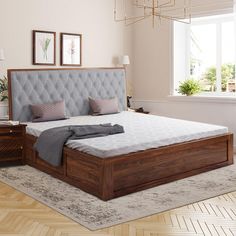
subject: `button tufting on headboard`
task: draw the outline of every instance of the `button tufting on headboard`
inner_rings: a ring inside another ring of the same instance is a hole
[[[47,103],[61,100],[65,100],[67,116],[87,115],[89,111],[88,97],[90,96],[96,98],[108,98],[117,97],[119,101],[119,106],[120,110],[126,110],[126,104],[125,79],[125,73],[123,69],[118,68],[116,69],[91,69],[51,70],[10,70],[9,73],[11,89],[11,97],[12,119],[22,121],[32,121],[31,113],[29,105],[37,103]]]

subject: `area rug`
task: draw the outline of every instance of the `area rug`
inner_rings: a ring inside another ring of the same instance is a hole
[[[156,187],[147,190],[132,194],[105,202],[72,186],[67,184],[48,175],[29,166],[23,166],[3,168],[0,169],[0,181],[5,183],[43,203],[91,230],[95,230],[111,226],[140,218],[182,206],[230,192],[236,191],[236,164],[225,167],[205,173]]]

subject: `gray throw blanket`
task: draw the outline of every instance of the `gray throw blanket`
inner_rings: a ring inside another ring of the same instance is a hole
[[[54,166],[60,166],[62,161],[63,147],[68,140],[83,139],[106,136],[120,133],[124,133],[123,127],[119,125],[103,124],[98,125],[82,125],[68,126],[58,127],[46,130],[42,132],[34,145],[35,150],[39,153],[39,157]]]

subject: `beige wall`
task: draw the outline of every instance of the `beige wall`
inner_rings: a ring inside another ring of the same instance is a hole
[[[59,66],[59,32],[80,33],[83,35],[82,56],[83,67],[95,67],[114,66],[117,62],[117,57],[125,53],[131,53],[125,45],[129,46],[130,34],[129,30],[125,28],[122,23],[115,23],[113,19],[113,1],[109,0],[0,0],[0,6],[1,10],[0,19],[0,48],[4,48],[6,59],[4,62],[0,62],[0,73],[5,73],[7,68],[38,68],[31,65],[32,57],[32,29],[53,31],[57,31],[57,66]]]
[[[151,100],[161,98],[167,96],[169,93],[169,83],[171,72],[170,63],[172,59],[171,54],[171,39],[170,22],[163,22],[159,24],[154,28],[152,28],[151,20],[147,20],[139,23],[134,26],[134,66],[133,70],[134,88],[134,97],[137,99],[144,99]]]

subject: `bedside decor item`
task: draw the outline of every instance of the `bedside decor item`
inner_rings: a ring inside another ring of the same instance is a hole
[[[82,64],[82,36],[81,34],[61,33],[61,42],[60,40],[61,46],[61,65],[64,66],[81,66]]]
[[[142,107],[135,109],[135,112],[147,114],[149,114],[149,112],[144,110],[143,107]]]
[[[8,115],[8,81],[6,77],[5,78],[5,75],[3,79],[0,79],[0,118],[6,118]]]
[[[6,101],[8,98],[8,81],[6,77],[5,78],[5,75],[3,79],[0,79],[0,102]]]
[[[127,107],[130,108],[131,108],[131,104],[130,100],[132,99],[132,96],[127,96]]]
[[[33,65],[54,65],[56,64],[55,60],[56,56],[56,49],[55,51],[56,45],[56,32],[42,31],[33,30]]]
[[[128,55],[124,55],[122,58],[122,65],[125,67],[130,64],[130,60]]]
[[[5,120],[1,120],[0,118],[0,126],[6,126],[4,125],[11,126],[18,125],[21,123],[19,121]]]
[[[201,86],[199,82],[199,81],[192,79],[188,79],[180,83],[180,85],[178,91],[180,94],[190,96],[198,93],[201,92],[202,88],[201,90]]]
[[[0,118],[2,119],[6,119],[8,115],[8,81],[5,75],[3,79],[0,79]],[[4,61],[5,59],[4,50],[2,49],[0,49],[0,61]]]

